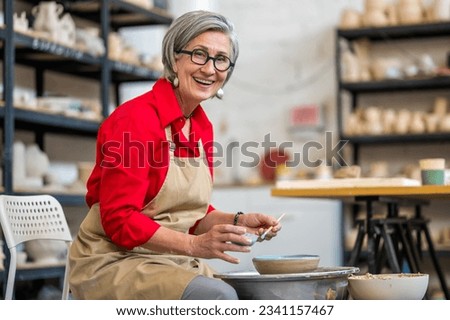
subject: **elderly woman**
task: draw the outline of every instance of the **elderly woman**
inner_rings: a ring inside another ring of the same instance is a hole
[[[222,88],[231,76],[238,54],[238,45],[231,22],[219,14],[203,11],[185,13],[173,22],[163,41],[164,79],[159,79],[150,91],[119,106],[102,124],[98,134],[96,164],[87,184],[88,189],[86,199],[90,209],[70,250],[70,287],[75,299],[238,299],[235,290],[223,281],[212,277],[214,271],[205,263],[205,259],[218,258],[231,263],[239,263],[238,259],[226,252],[249,252],[251,243],[245,233],[261,234],[266,229],[273,226],[268,238],[274,237],[281,227],[275,218],[261,213],[228,213],[220,211],[210,204],[213,168],[212,150],[213,132],[212,126],[200,104],[203,101],[222,94]]]

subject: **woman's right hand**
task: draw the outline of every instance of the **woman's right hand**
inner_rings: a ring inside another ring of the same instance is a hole
[[[226,253],[231,251],[236,252],[251,252],[252,240],[245,236],[246,231],[247,231],[245,227],[228,224],[219,224],[214,226],[204,234],[190,237],[190,251],[188,255],[197,257],[210,259],[213,258],[218,258],[237,265],[239,263],[239,259],[232,256]]]

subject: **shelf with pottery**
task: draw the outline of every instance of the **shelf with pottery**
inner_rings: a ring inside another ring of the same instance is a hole
[[[64,276],[65,268],[65,264],[46,265],[42,265],[31,263],[27,263],[25,264],[19,265],[17,270],[16,277],[16,281],[27,281],[45,279],[60,278]],[[0,270],[0,278],[5,278],[4,270]]]
[[[95,56],[82,50],[65,46],[49,40],[15,32],[16,54],[16,63],[35,67],[38,65],[46,69],[94,79],[99,79],[102,66],[102,57]],[[160,72],[145,66],[111,59],[108,59],[113,72],[111,81],[115,82],[156,80],[160,75]]]
[[[72,167],[78,165],[78,179],[72,184],[68,185],[59,180],[67,180],[67,174],[56,174],[43,176],[27,175],[23,184],[18,184],[15,178],[23,176],[12,173],[19,157],[12,156],[18,138],[17,129],[35,133],[35,143],[41,151],[45,150],[45,136],[48,132],[66,135],[95,137],[102,119],[109,113],[111,89],[114,87],[118,99],[118,87],[121,83],[129,81],[153,81],[161,76],[161,65],[148,57],[143,58],[118,37],[118,29],[122,27],[144,25],[168,25],[173,20],[166,12],[157,8],[143,8],[124,1],[45,1],[19,0],[27,12],[16,13],[15,8],[18,1],[5,1],[3,9],[6,25],[0,27],[0,49],[2,56],[4,87],[4,102],[0,104],[0,118],[3,135],[2,149],[6,150],[2,157],[3,180],[2,193],[24,195],[48,193],[54,195],[63,206],[72,207],[86,207],[85,196],[85,180],[89,170],[83,172],[79,163],[71,163]],[[40,105],[40,99],[64,98],[66,103],[76,97],[66,97],[66,93],[59,91],[55,97],[46,97],[52,88],[46,88],[52,84],[44,77],[47,71],[92,80],[98,84],[100,90],[94,101],[99,105],[91,110],[96,112],[75,112],[71,109],[65,110]],[[17,280],[29,280],[60,277],[64,274],[64,263],[45,264],[33,262],[20,265]],[[21,96],[21,87],[14,81],[16,65],[25,67],[22,72],[34,72],[35,86],[34,91]],[[94,23],[79,23],[69,15],[80,20],[89,20]],[[6,277],[5,272],[0,271],[0,281]],[[27,21],[29,16],[34,16],[33,20]],[[56,163],[50,160],[49,167]],[[61,9],[64,4],[64,13]]]
[[[409,79],[395,80],[375,81],[353,82],[348,82],[344,81],[339,84],[340,88],[355,94],[362,93],[382,92],[401,91],[433,90],[444,89],[450,89],[450,75],[446,76],[439,76],[424,78]]]
[[[170,24],[172,17],[166,10],[153,6],[148,6],[146,7],[137,5],[130,2],[117,0],[108,0],[110,19],[110,24],[113,29],[117,29],[125,27],[136,26],[151,25]],[[74,1],[66,4],[67,11],[73,14],[95,22],[99,20],[100,12],[102,1],[92,1],[88,2],[78,1]]]
[[[427,22],[418,24],[396,25],[377,27],[340,28],[337,31],[337,35],[348,40],[354,40],[362,38],[367,38],[374,41],[384,41],[396,39],[416,38],[441,37],[448,37],[450,34],[450,23],[448,20],[443,22]]]
[[[25,106],[16,106],[14,109],[15,125],[16,129],[34,130],[49,132],[54,132],[66,134],[75,134],[95,137],[97,133],[100,123],[100,119],[96,120],[83,119],[83,118],[75,116],[68,116],[54,113],[50,111],[37,110],[35,107]],[[0,101],[0,119],[3,119],[5,115],[4,107],[4,103]]]
[[[444,141],[450,141],[450,133],[438,133],[430,134],[432,133],[420,134],[412,134],[408,134],[400,135],[401,134],[393,135],[344,135],[346,134],[341,135],[341,140],[347,140],[351,143],[356,144],[364,144],[369,145],[384,144],[388,145],[392,144],[405,143],[411,144],[418,143],[441,143]]]
[[[101,76],[102,70],[108,65],[112,69],[111,82],[138,81],[151,81],[157,79],[161,74],[161,65],[157,59],[141,59],[138,52],[127,44],[118,32],[112,32],[122,25],[114,27],[112,19],[110,22],[112,29],[104,31],[108,36],[103,40],[100,36],[100,27],[78,27],[73,19],[72,14],[76,15],[77,11],[73,13],[55,2],[50,2],[40,3],[32,8],[32,13],[35,17],[33,26],[29,27],[29,22],[25,11],[19,14],[14,13],[14,27],[13,40],[16,47],[15,59],[17,63],[35,67],[39,65],[44,69],[87,77],[98,80]],[[143,9],[124,3],[126,10],[121,10],[117,13],[111,12],[109,18],[113,19],[118,15],[134,16],[141,14]],[[148,21],[142,24],[156,24],[160,21],[155,13],[151,13]],[[98,12],[94,15],[96,24],[100,24],[100,2],[97,2]],[[109,42],[109,51],[105,57],[105,41]],[[171,23],[169,17],[165,16],[161,23]],[[3,28],[0,33],[0,37],[4,39],[6,35]],[[84,10],[77,14],[84,17]],[[118,2],[113,7],[120,6],[122,2]],[[64,9],[65,11],[60,19],[57,15],[61,15]],[[82,9],[86,3],[82,3]],[[74,5],[80,4],[75,1]],[[102,22],[102,29],[105,29]]]
[[[450,46],[445,46],[444,38],[450,38],[450,21],[432,22],[425,20],[421,23],[383,26],[341,27],[336,30],[336,69],[338,81],[337,107],[338,127],[340,138],[348,141],[353,148],[353,163],[359,164],[359,147],[372,144],[414,143],[441,142],[448,141],[450,136],[450,120],[448,92],[450,88],[450,61],[449,52]],[[407,104],[396,103],[389,98],[392,94],[405,96],[426,92],[430,99],[434,99],[434,106],[425,102],[412,108]],[[413,49],[424,45],[417,41],[430,38],[437,39],[443,44],[439,49],[432,48],[434,56],[425,48],[426,53],[418,54]],[[375,105],[360,98],[364,96],[377,97]],[[400,39],[407,41],[410,47],[407,51],[398,43]],[[376,45],[381,42],[384,51],[376,51]],[[366,0],[366,5],[373,4],[371,0]],[[387,49],[393,46],[396,50],[392,52]],[[398,54],[404,55],[398,58]]]

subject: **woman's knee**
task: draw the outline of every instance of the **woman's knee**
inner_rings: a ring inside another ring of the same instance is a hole
[[[197,276],[191,281],[185,290],[183,294],[181,299],[186,300],[238,300],[237,294],[234,288],[225,282],[221,280],[207,277],[203,276]]]

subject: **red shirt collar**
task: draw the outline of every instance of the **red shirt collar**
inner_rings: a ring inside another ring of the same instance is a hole
[[[168,80],[161,78],[154,85],[152,90],[156,102],[155,104],[155,108],[161,123],[162,128],[164,128],[171,124],[174,134],[179,133],[180,135],[179,143],[197,145],[198,140],[203,136],[203,131],[209,128],[203,128],[203,125],[210,123],[201,105],[198,105],[191,116],[191,133],[193,134],[190,143],[182,138],[181,129],[184,125],[185,120],[171,84]]]

